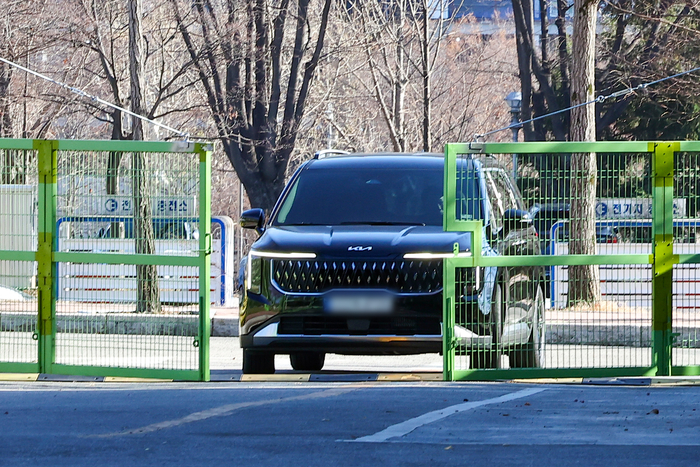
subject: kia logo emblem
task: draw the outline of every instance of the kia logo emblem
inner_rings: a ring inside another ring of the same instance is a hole
[[[348,251],[358,251],[356,252],[365,251],[370,251],[372,250],[372,246],[350,246],[349,248],[348,246]]]

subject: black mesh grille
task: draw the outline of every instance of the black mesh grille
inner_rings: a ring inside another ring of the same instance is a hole
[[[280,289],[286,292],[299,293],[319,293],[338,288],[380,288],[402,293],[430,293],[442,290],[442,261],[438,260],[427,261],[415,260],[390,261],[374,260],[360,260],[356,261],[346,260],[333,261],[311,260],[296,260],[274,259],[273,264],[273,277]]]
[[[277,331],[281,335],[332,335],[336,334],[363,335],[439,335],[441,331],[440,318],[408,317],[351,319],[323,316],[297,316],[293,317],[281,317]]]

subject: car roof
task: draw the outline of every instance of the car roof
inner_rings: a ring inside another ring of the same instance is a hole
[[[315,159],[308,162],[305,168],[308,170],[321,169],[328,169],[339,170],[351,168],[406,168],[427,169],[431,168],[443,170],[444,164],[444,154],[440,153],[407,153],[386,152],[382,153],[356,153],[331,156],[320,159]]]

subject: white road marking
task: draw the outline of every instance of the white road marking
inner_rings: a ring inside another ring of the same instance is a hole
[[[284,398],[280,398],[229,404],[198,412],[193,413],[179,419],[169,420],[137,428],[116,432],[84,436],[87,438],[108,438],[135,435],[140,435],[171,428],[216,417],[225,416],[237,410],[248,408],[280,403],[338,396],[344,394],[354,391],[367,386],[361,385],[354,385],[346,387],[328,389],[328,390]]]
[[[530,388],[498,397],[481,401],[467,402],[431,412],[425,414],[389,427],[377,433],[352,440],[341,440],[349,442],[373,442],[375,443],[384,442],[392,438],[403,436],[408,434],[418,428],[458,413],[484,406],[494,404],[520,399],[546,390],[546,388]]]

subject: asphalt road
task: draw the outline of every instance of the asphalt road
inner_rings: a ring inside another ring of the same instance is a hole
[[[74,334],[62,333],[57,341],[57,363],[77,365],[126,366],[134,365],[159,368],[195,368],[198,360],[197,349],[193,346],[192,337],[84,334]],[[649,366],[651,362],[651,348],[589,345],[560,345],[548,344],[545,354],[545,368],[604,368]],[[350,371],[370,373],[389,372],[442,372],[442,357],[438,354],[430,354],[403,356],[347,356],[328,354],[323,372],[327,374]],[[236,371],[240,374],[242,363],[242,354],[237,337],[211,337],[210,366],[212,370]],[[37,344],[29,335],[21,340],[16,338],[20,333],[0,333],[0,361],[10,361],[27,362],[36,361]],[[700,349],[674,349],[673,365],[700,365]],[[276,367],[279,372],[290,372],[292,369],[287,355],[277,355]],[[468,368],[468,359],[459,357],[456,362],[458,368]]]
[[[634,347],[583,345],[548,345],[545,350],[545,368],[604,368],[650,366],[652,356],[650,347]],[[429,354],[402,356],[348,356],[328,354],[323,372],[327,373],[351,371],[360,372],[442,372],[442,356],[438,354]],[[211,341],[210,366],[212,370],[241,370],[242,354],[237,338],[213,337]],[[700,365],[700,349],[674,349],[673,365]],[[276,368],[280,373],[292,371],[288,355],[278,355],[275,360]],[[468,368],[468,360],[457,358],[457,365],[463,364],[464,369]]]
[[[380,372],[394,372],[399,371],[404,372],[433,371],[442,372],[442,357],[438,354],[430,354],[399,356],[346,356],[328,353],[324,367],[324,372],[345,371]],[[237,338],[221,337],[211,337],[210,369],[215,370],[240,370],[242,366],[242,352]],[[275,366],[278,371],[292,371],[288,355],[278,355],[275,359]]]
[[[0,383],[0,463],[4,466],[44,464],[53,466],[140,465],[350,466],[400,465],[405,466],[469,465],[548,466],[697,466],[700,458],[700,387],[635,387],[493,383],[315,383],[311,384],[269,383],[148,383],[35,383]]]

